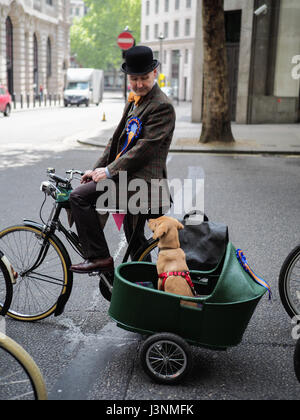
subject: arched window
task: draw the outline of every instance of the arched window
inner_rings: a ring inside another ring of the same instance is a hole
[[[13,26],[10,17],[7,17],[6,22],[6,54],[7,76],[7,86],[10,93],[11,95],[13,92]]]
[[[52,73],[52,56],[51,45],[51,41],[49,37],[48,36],[47,45],[47,78],[51,77]]]

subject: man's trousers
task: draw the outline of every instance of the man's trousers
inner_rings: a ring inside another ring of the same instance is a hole
[[[70,203],[72,214],[77,230],[79,238],[83,251],[84,257],[89,260],[101,258],[108,258],[110,254],[109,248],[103,231],[109,214],[101,215],[96,211],[96,203],[98,198],[102,192],[96,190],[97,185],[93,180],[85,184],[82,184],[72,191],[70,198]],[[131,252],[132,259],[140,247],[146,243],[146,239],[144,235],[144,227],[146,220],[152,215],[140,215],[144,219],[142,222]],[[139,215],[133,215],[128,213],[124,219],[124,231],[128,243],[136,226]],[[153,217],[159,217],[157,215]]]

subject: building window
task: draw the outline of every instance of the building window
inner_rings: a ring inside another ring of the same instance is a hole
[[[185,49],[184,62],[186,64],[188,64],[189,52],[189,50],[187,49]]]
[[[169,0],[165,0],[165,9],[164,7],[165,12],[168,12],[169,10]]]
[[[168,38],[169,34],[169,26],[168,22],[165,22],[164,25],[164,37],[167,38]]]
[[[186,0],[186,8],[191,8],[191,0]]]
[[[185,36],[190,36],[190,19],[186,19],[185,22]]]
[[[156,24],[154,26],[154,37],[157,38],[158,38],[159,32],[159,26],[160,25]]]
[[[178,10],[180,7],[180,0],[175,0],[175,10]]]
[[[179,35],[179,21],[177,20],[175,21],[174,22],[174,37],[178,37]]]
[[[50,38],[48,38],[47,43],[47,78],[51,77],[52,73],[52,60],[51,43]]]
[[[146,15],[149,15],[150,13],[150,1],[148,0],[146,2]]]
[[[149,40],[149,25],[146,25],[145,30],[145,40]]]
[[[158,14],[159,12],[159,0],[155,0],[155,13]]]
[[[50,6],[54,5],[53,4],[53,0],[46,0],[46,4],[48,4]]]

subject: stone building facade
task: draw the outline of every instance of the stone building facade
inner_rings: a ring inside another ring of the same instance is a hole
[[[300,121],[300,77],[296,71],[297,57],[300,59],[300,0],[224,0],[226,42],[229,72],[230,103],[232,120],[244,124],[277,123],[295,123]],[[193,77],[192,121],[201,122],[202,107],[203,67],[202,10],[202,0],[197,0],[196,29],[194,52]]]
[[[181,100],[191,101],[192,97],[193,81],[193,62],[196,28],[196,22],[197,0],[142,0],[141,25],[141,44],[146,45],[152,48],[155,57],[161,61],[161,70],[166,78],[166,85],[171,87],[173,91],[173,95]]]
[[[65,76],[69,63],[69,24],[69,0],[0,0],[0,82],[7,86],[10,92],[15,94],[17,98],[21,95],[29,95],[32,99],[33,95],[38,95],[41,89],[46,93],[54,95],[62,94],[65,82]]]
[[[300,58],[300,0],[224,0],[226,46],[228,59],[231,119],[239,123],[255,124],[260,123],[294,123],[300,121],[300,78],[298,69]],[[202,0],[142,0],[141,31],[141,43],[152,48],[156,57],[162,61],[162,72],[166,75],[167,81],[174,89],[175,96],[182,100],[192,100],[192,121],[201,122],[203,94],[203,49],[202,26]],[[256,11],[263,6],[262,13]]]

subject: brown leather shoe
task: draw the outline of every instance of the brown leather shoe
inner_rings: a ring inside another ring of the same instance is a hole
[[[92,260],[86,260],[83,262],[76,265],[71,265],[70,269],[72,272],[81,273],[83,274],[92,272],[97,271],[107,270],[108,271],[113,271],[114,269],[114,264],[113,259],[114,258],[110,257],[105,259],[101,258]]]

